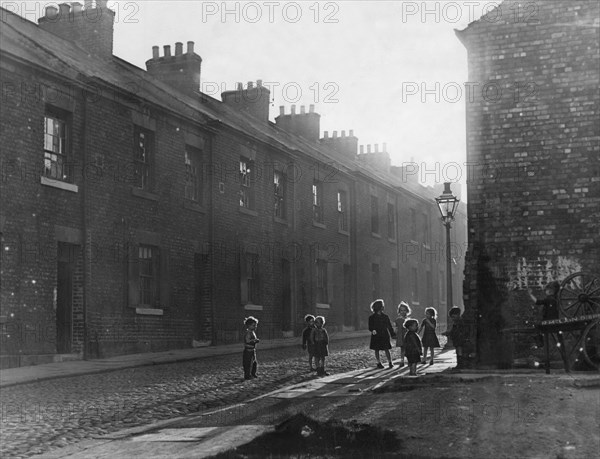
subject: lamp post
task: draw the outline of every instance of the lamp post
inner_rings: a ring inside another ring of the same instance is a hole
[[[440,211],[442,222],[446,228],[446,233],[447,283],[447,308],[452,308],[453,304],[452,293],[452,264],[450,238],[451,221],[454,221],[455,215],[455,211],[458,207],[459,199],[453,195],[450,189],[451,182],[444,182],[444,190],[441,196],[435,198],[437,204]]]

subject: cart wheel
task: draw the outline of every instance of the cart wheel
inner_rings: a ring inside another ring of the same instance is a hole
[[[590,323],[583,332],[582,346],[584,359],[595,368],[600,370],[600,320]]]
[[[600,279],[592,275],[582,272],[578,272],[569,276],[562,282],[559,294],[559,306],[563,314],[567,317],[573,317],[596,313],[600,312]]]

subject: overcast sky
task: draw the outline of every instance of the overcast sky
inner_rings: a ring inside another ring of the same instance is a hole
[[[344,1],[330,2],[298,1],[217,2],[193,0],[149,1],[109,1],[109,7],[116,11],[114,54],[145,69],[145,61],[152,57],[152,45],[158,45],[163,56],[163,45],[170,45],[173,53],[175,42],[195,41],[195,51],[203,58],[201,79],[203,91],[219,98],[222,89],[234,89],[236,83],[260,80],[272,87],[271,119],[278,115],[280,105],[285,105],[287,114],[293,102],[296,106],[314,104],[321,116],[321,131],[353,130],[361,145],[386,143],[394,164],[400,165],[413,159],[429,171],[440,171],[426,176],[427,182],[453,180],[458,173],[446,165],[451,162],[463,164],[465,160],[465,94],[463,85],[467,80],[467,58],[465,49],[454,34],[454,29],[462,29],[499,3],[487,1]],[[37,10],[39,16],[48,2],[2,1],[2,5],[16,4],[30,20]]]

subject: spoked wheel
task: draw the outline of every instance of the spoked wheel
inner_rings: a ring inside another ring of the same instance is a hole
[[[600,370],[600,320],[596,320],[587,326],[583,333],[582,342],[583,355],[587,363]]]
[[[573,317],[596,313],[600,313],[600,279],[592,275],[582,272],[578,272],[569,276],[562,282],[559,294],[559,306],[565,317]]]

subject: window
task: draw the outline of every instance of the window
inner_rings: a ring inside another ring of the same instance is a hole
[[[419,285],[418,272],[417,268],[412,268],[411,271],[411,277],[412,277],[411,281],[412,293],[411,291],[412,301],[418,303],[419,301]]]
[[[410,221],[411,235],[410,233],[411,240],[416,241],[417,239],[417,231],[416,210],[412,208],[410,210]]]
[[[379,234],[379,213],[378,198],[374,196],[371,196],[371,229],[372,233]]]
[[[154,133],[151,131],[135,125],[134,130],[134,162],[135,184],[136,187],[144,190],[151,190],[153,170],[152,169],[154,149]]]
[[[347,203],[347,195],[346,191],[339,190],[337,194],[337,199],[338,221],[338,229],[341,231],[348,231],[348,226]]]
[[[260,304],[260,288],[259,271],[258,254],[246,253],[240,257],[241,271],[241,300],[242,304]]]
[[[394,268],[391,269],[392,281],[392,302],[395,308],[399,303],[399,284],[398,269]]]
[[[396,240],[396,228],[395,209],[393,203],[387,203],[387,224],[388,238]]]
[[[380,280],[379,265],[377,264],[372,264],[372,299],[376,299],[380,297]]]
[[[74,173],[69,168],[67,162],[70,139],[69,124],[68,119],[66,114],[56,110],[48,109],[44,119],[44,176],[49,178],[66,182],[73,183]]]
[[[323,223],[324,219],[323,214],[322,195],[323,193],[322,186],[322,182],[314,180],[312,185],[313,205],[313,220],[319,223]]]
[[[185,149],[185,154],[184,158],[185,164],[185,198],[201,204],[203,198],[202,191],[201,158],[202,154],[201,150],[188,145]]]
[[[423,234],[424,240],[425,243],[430,244],[431,240],[431,226],[429,223],[429,218],[428,214],[422,214],[422,224],[421,233]]]
[[[141,306],[154,307],[159,303],[159,281],[158,277],[159,271],[159,263],[158,248],[153,246],[144,245],[140,245],[138,249],[139,271],[139,303]]]
[[[316,267],[317,271],[316,275],[317,279],[316,300],[317,303],[328,303],[328,290],[327,267],[327,260],[317,260],[317,265]]]
[[[254,181],[253,173],[254,166],[253,161],[244,157],[240,157],[240,207],[248,209],[254,209],[254,187],[253,189]]]
[[[285,200],[286,188],[285,186],[286,182],[286,178],[284,174],[280,171],[274,171],[274,213],[275,217],[282,219],[286,219],[286,211]]]

